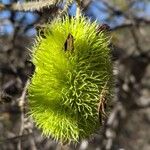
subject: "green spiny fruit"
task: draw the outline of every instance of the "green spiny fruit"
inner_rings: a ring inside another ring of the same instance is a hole
[[[33,62],[36,68],[35,72],[32,78],[31,83],[28,89],[29,93],[29,105],[30,109],[29,113],[34,120],[36,124],[42,131],[44,135],[53,137],[53,138],[62,142],[76,142],[80,139],[85,138],[96,131],[101,124],[103,118],[106,114],[106,112],[109,108],[110,100],[110,96],[112,92],[112,65],[110,57],[110,50],[108,47],[109,43],[109,39],[103,31],[97,32],[98,26],[95,21],[92,23],[84,17],[72,18],[65,17],[63,20],[59,19],[56,20],[46,27],[44,33],[44,37],[38,36],[32,53]]]

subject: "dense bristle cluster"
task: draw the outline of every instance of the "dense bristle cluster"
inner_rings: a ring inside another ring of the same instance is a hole
[[[31,81],[29,88],[29,101],[30,113],[38,127],[42,129],[43,134],[47,136],[51,136],[57,140],[64,142],[78,141],[81,138],[86,138],[100,127],[99,119],[98,106],[100,99],[100,95],[103,88],[107,81],[107,87],[108,93],[111,93],[112,82],[112,67],[110,57],[110,51],[108,47],[109,39],[104,32],[96,33],[97,26],[95,22],[93,23],[83,17],[77,18],[70,18],[66,17],[62,20],[57,20],[47,26],[44,32],[44,37],[38,37],[35,45],[33,49],[33,62],[36,68],[35,73]],[[73,51],[65,50],[64,44],[69,34],[73,35]]]

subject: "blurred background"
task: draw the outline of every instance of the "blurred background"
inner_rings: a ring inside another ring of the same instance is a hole
[[[72,149],[86,150],[150,150],[150,0],[82,0],[81,6],[82,8],[82,13],[93,21],[97,21],[98,24],[106,24],[110,26],[110,34],[112,38],[110,46],[112,50],[112,59],[114,67],[115,85],[113,102],[114,104],[113,108],[103,128],[98,131],[88,139],[82,140],[75,148],[72,144],[64,149]],[[33,11],[18,11],[12,6],[17,2],[21,7],[23,0],[0,0],[0,150],[59,150],[60,146],[57,142],[49,138],[42,137],[41,132],[34,125],[32,120],[27,116],[28,106],[28,100],[24,93],[25,93],[24,88],[28,79],[32,74],[34,70],[33,64],[29,62],[31,53],[30,51],[40,27],[45,23],[54,19],[58,16],[58,12],[62,9],[63,5],[53,5],[50,7],[43,7],[42,9]],[[68,8],[69,16],[75,16],[76,4],[74,3]]]

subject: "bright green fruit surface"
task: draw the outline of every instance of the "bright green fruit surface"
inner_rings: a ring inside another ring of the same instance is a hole
[[[108,105],[110,102],[110,94],[112,90],[112,65],[110,57],[110,50],[108,47],[109,43],[109,39],[103,31],[97,33],[96,31],[98,27],[96,22],[92,23],[83,17],[69,19],[66,17],[62,20],[56,20],[46,27],[43,36],[38,36],[32,51],[32,60],[36,68],[35,72],[31,80],[31,83],[28,89],[29,95],[29,106],[30,110],[29,113],[37,125],[42,131],[44,135],[53,137],[55,139],[64,142],[75,142],[92,134],[100,127],[98,108],[99,102],[101,101],[100,96],[101,92],[105,84],[108,95],[107,99]],[[65,48],[65,43],[72,46],[71,50]],[[66,39],[70,33],[73,38],[71,39]]]

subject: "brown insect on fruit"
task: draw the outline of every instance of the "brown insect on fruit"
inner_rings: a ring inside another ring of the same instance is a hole
[[[66,40],[64,44],[64,50],[67,51],[71,51],[71,53],[74,49],[74,38],[72,34],[70,33],[69,33]]]
[[[106,85],[107,87],[107,82],[106,82],[100,94],[100,98],[99,99],[100,101],[98,105],[98,109],[99,119],[100,123],[103,124],[103,118],[106,118],[107,116],[107,115],[105,111],[107,107],[107,97],[108,91]]]

